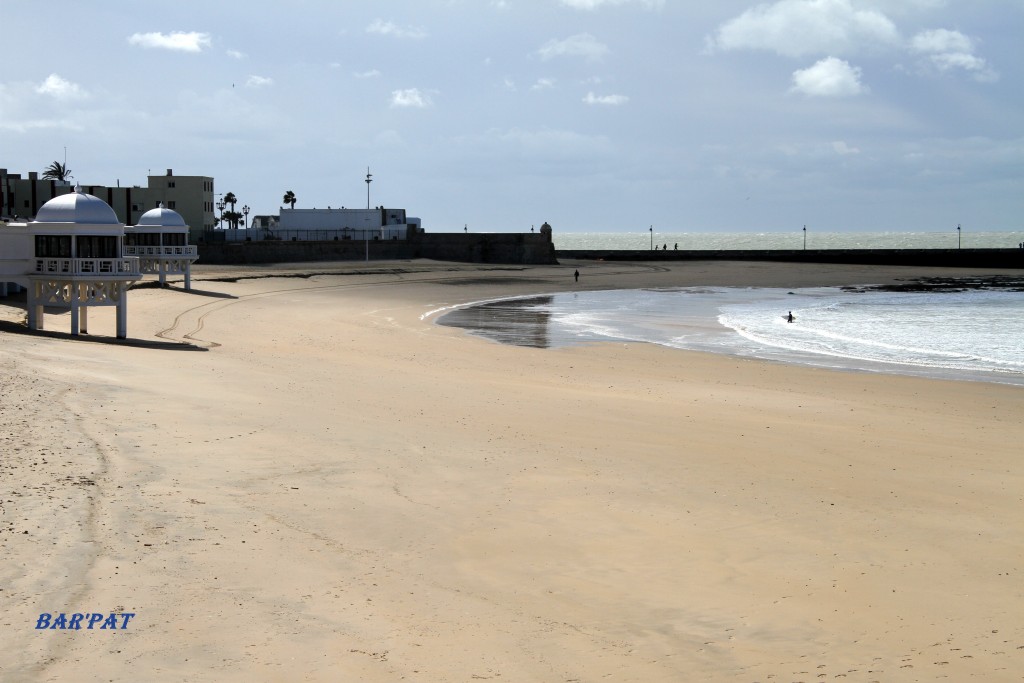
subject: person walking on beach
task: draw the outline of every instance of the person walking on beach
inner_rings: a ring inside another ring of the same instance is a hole
[[[578,282],[579,278],[579,273],[578,268],[576,271],[575,269],[574,275],[575,281]]]
[[[789,311],[787,317],[787,322],[789,323],[793,323],[795,319],[791,311]]]

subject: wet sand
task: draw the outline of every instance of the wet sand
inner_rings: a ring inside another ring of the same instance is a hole
[[[91,338],[70,339],[66,315],[46,315],[47,335],[19,333],[23,309],[0,305],[0,359],[3,379],[0,544],[0,679],[7,680],[374,681],[819,681],[1018,680],[1024,667],[1022,465],[1024,390],[1006,386],[829,371],[628,344],[539,349],[498,345],[420,318],[438,307],[488,298],[586,288],[718,285],[789,287],[888,283],[978,271],[743,263],[640,264],[575,262],[544,268],[396,262],[244,268],[198,267],[192,293],[143,288],[130,293],[128,344],[113,342],[113,310],[90,312]],[[135,612],[125,631],[36,631],[40,612]]]

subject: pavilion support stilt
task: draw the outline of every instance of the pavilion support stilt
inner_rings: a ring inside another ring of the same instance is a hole
[[[39,287],[39,283],[33,283],[27,288],[26,307],[28,328],[32,330],[44,330],[43,318],[44,314],[44,307],[38,303]]]
[[[116,330],[116,337],[124,340],[127,336],[127,291],[122,291],[116,305],[116,315],[117,319]]]
[[[70,284],[70,307],[71,329],[71,333],[74,337],[79,335],[79,315],[80,311],[79,286],[75,283]]]

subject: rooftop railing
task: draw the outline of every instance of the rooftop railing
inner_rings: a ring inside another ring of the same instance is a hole
[[[135,256],[126,258],[97,258],[93,259],[75,258],[36,258],[34,273],[49,275],[80,276],[109,276],[122,277],[141,276],[139,261]]]
[[[198,257],[197,246],[191,245],[150,246],[134,245],[122,247],[126,256],[167,257]]]

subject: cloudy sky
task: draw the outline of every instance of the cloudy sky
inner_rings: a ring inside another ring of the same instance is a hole
[[[82,184],[145,184],[147,174],[213,175],[218,192],[232,191],[257,214],[277,213],[285,190],[295,191],[298,208],[366,207],[366,167],[373,173],[370,204],[406,208],[430,230],[526,230],[547,220],[559,231],[737,231],[798,229],[805,224],[821,230],[871,230],[1024,229],[1024,0],[777,0],[773,2],[668,0],[321,0],[144,3],[124,0],[36,3],[0,0],[5,68],[0,76],[0,167],[22,174],[65,158]]]

